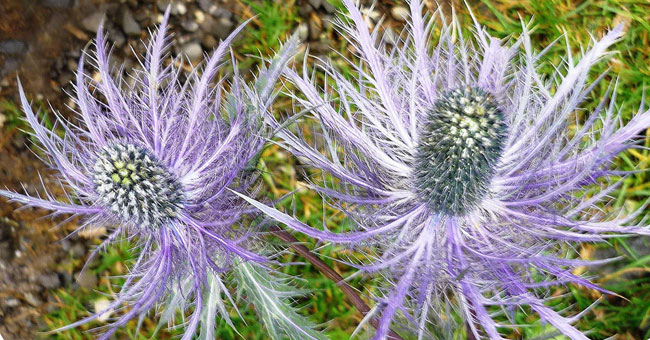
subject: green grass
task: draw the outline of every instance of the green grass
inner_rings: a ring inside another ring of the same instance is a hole
[[[618,78],[617,94],[626,119],[641,102],[643,87],[650,81],[650,43],[650,5],[645,1],[618,0],[548,1],[483,0],[470,2],[473,12],[492,34],[498,37],[518,36],[522,30],[521,21],[532,24],[534,31],[532,35],[533,44],[539,50],[565,32],[575,55],[589,42],[589,34],[600,35],[615,23],[622,22],[627,24],[627,35],[613,47],[621,52],[611,60],[598,65],[593,76],[611,67],[610,82]],[[592,338],[603,339],[617,334],[620,339],[647,339],[650,335],[650,256],[623,239],[613,241],[610,247],[623,258],[618,264],[618,268],[601,280],[601,285],[623,297],[605,296],[599,304],[578,323],[579,329],[592,329]],[[311,296],[299,302],[306,305],[304,312],[317,322],[328,321],[328,335],[333,339],[347,339],[361,318],[346,300],[338,288],[310,265],[285,267],[283,272],[305,278],[305,286],[314,290]],[[242,0],[255,18],[235,47],[239,55],[270,55],[298,24],[296,0],[280,1],[262,1]],[[52,328],[63,326],[86,315],[96,300],[112,289],[107,279],[102,278],[96,292],[84,289],[68,290],[59,289],[56,293],[60,308],[46,316],[46,323]],[[264,153],[260,167],[266,171],[263,179],[272,197],[278,197],[295,189],[301,180],[295,160],[273,145]],[[285,200],[281,205],[285,208],[295,207],[298,216],[311,225],[321,225],[323,217],[323,206],[319,196],[301,190],[293,200]],[[126,244],[109,249],[91,269],[100,277],[124,273],[132,256]],[[637,206],[650,196],[650,182],[645,172],[630,177],[623,188],[617,192],[619,203]],[[554,302],[559,307],[567,308],[574,313],[589,306],[600,294],[578,287],[571,287],[566,291],[558,289],[557,294],[567,294]],[[233,322],[244,339],[266,339],[251,308],[241,309],[242,317],[232,312]],[[520,312],[516,316],[517,322],[533,324],[513,331],[512,338],[532,339],[553,330],[538,323],[536,316]],[[650,157],[647,150],[622,155],[617,164],[623,169],[646,168]],[[327,263],[347,277],[355,271],[334,261],[346,255],[341,249],[326,247],[319,250]],[[136,322],[131,322],[127,328],[118,332],[116,338],[148,339],[156,323],[152,317],[135,336]],[[22,114],[12,103],[1,103],[0,108],[7,118],[4,129],[19,127]],[[47,337],[54,339],[89,339],[94,337],[86,330],[101,324],[96,323]],[[566,45],[562,41],[549,51],[544,69],[550,72],[552,64],[558,64],[566,53]],[[341,214],[326,207],[324,212],[329,226],[343,226]],[[74,273],[82,266],[80,260],[72,258],[62,264],[63,270]],[[238,339],[237,335],[224,324],[218,331],[218,339]],[[181,331],[163,330],[157,339],[171,339]],[[460,20],[469,25],[470,21],[466,8],[457,8]],[[353,286],[361,288],[370,284],[367,279],[351,280]],[[242,66],[247,67],[258,62],[253,58],[241,57]],[[607,90],[605,81],[595,92],[594,97],[600,97]],[[339,41],[332,47],[341,52],[345,51],[346,43]],[[598,247],[589,244],[582,249],[586,255]],[[280,111],[286,110],[289,104],[281,100],[278,106]],[[286,255],[284,261],[300,261],[296,256]],[[298,236],[311,247],[315,246],[313,240]]]

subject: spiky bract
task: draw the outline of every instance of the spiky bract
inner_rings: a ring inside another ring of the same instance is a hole
[[[609,194],[621,184],[621,172],[611,168],[613,158],[639,141],[639,134],[650,125],[650,112],[643,107],[624,125],[612,97],[600,99],[592,112],[582,112],[583,104],[605,75],[588,84],[591,67],[610,54],[605,51],[622,36],[622,26],[609,31],[599,40],[594,39],[579,59],[569,54],[552,75],[541,75],[538,70],[544,54],[532,50],[526,25],[519,39],[506,43],[488,35],[478,23],[470,40],[463,36],[459,22],[436,27],[436,19],[423,17],[421,1],[410,0],[410,18],[402,38],[393,48],[383,43],[378,30],[370,31],[362,14],[352,0],[343,1],[350,14],[339,25],[341,33],[349,40],[361,61],[348,64],[353,76],[346,77],[330,64],[320,67],[327,78],[322,87],[312,71],[286,73],[295,87],[296,111],[310,109],[318,126],[310,139],[300,134],[301,128],[281,130],[279,143],[320,172],[312,187],[348,215],[355,232],[339,234],[312,229],[288,215],[260,203],[247,199],[268,215],[311,236],[372,251],[373,261],[350,262],[367,273],[383,273],[384,291],[375,309],[380,323],[373,339],[385,339],[394,320],[411,324],[421,340],[435,337],[430,331],[463,329],[466,321],[476,338],[501,339],[502,330],[517,307],[524,306],[572,340],[587,340],[586,336],[571,324],[578,316],[566,317],[546,304],[555,285],[579,284],[593,289],[601,289],[569,269],[595,263],[575,258],[570,251],[579,242],[603,242],[612,234],[648,233],[637,219],[642,207],[626,215],[612,208]],[[493,128],[478,129],[489,136],[478,149],[458,148],[441,134],[432,138],[438,126],[449,131],[460,125],[446,121],[464,98],[473,96],[462,92],[480,94],[468,107],[483,106],[494,113]],[[570,131],[576,112],[585,117]],[[461,315],[466,320],[456,324],[454,315]],[[480,171],[459,170],[477,165]],[[446,181],[437,187],[428,181]],[[472,196],[466,201],[462,195],[464,190]]]
[[[99,77],[91,77],[86,72],[86,55],[82,56],[77,73],[74,99],[79,126],[58,116],[56,125],[64,130],[65,138],[48,129],[37,119],[21,87],[19,95],[34,136],[41,144],[41,155],[60,176],[61,186],[68,189],[67,201],[58,201],[48,193],[46,198],[32,197],[1,189],[1,195],[26,205],[52,210],[56,214],[81,215],[79,231],[87,227],[106,226],[111,232],[91,256],[118,240],[126,238],[132,242],[137,255],[114,302],[107,308],[59,330],[64,330],[90,321],[107,312],[116,316],[98,339],[108,339],[119,328],[134,318],[142,319],[160,302],[165,310],[162,320],[172,323],[179,308],[186,318],[183,340],[192,339],[198,328],[204,338],[213,340],[216,316],[229,319],[223,300],[233,300],[225,286],[233,263],[251,266],[267,263],[273,259],[261,252],[260,242],[255,242],[259,229],[242,216],[253,211],[234,193],[255,194],[256,162],[268,136],[262,120],[275,96],[274,87],[277,79],[297,48],[297,39],[290,39],[273,61],[262,67],[253,86],[247,85],[237,72],[237,65],[232,64],[231,76],[219,80],[217,73],[226,71],[224,59],[228,54],[230,41],[244,28],[243,24],[220,44],[203,65],[190,73],[184,72],[181,58],[168,58],[167,51],[170,45],[166,32],[169,9],[158,30],[153,35],[139,69],[130,74],[132,82],[126,82],[121,68],[112,73],[103,29],[98,31],[92,63]],[[284,297],[275,297],[273,308],[286,302]],[[288,329],[273,324],[275,334]],[[309,334],[320,334],[309,328]],[[268,306],[255,306],[263,311]]]

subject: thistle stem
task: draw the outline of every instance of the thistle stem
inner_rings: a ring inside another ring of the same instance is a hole
[[[286,231],[276,226],[273,226],[269,228],[273,234],[290,245],[292,249],[306,259],[328,278],[334,282],[360,313],[364,316],[370,311],[370,307],[363,300],[354,288],[353,288],[344,280],[342,276],[320,259],[317,255],[313,253],[297,239],[292,235]],[[398,334],[391,330],[389,332],[389,340],[404,340]],[[372,318],[369,323],[374,327],[377,328],[379,323],[377,319]]]

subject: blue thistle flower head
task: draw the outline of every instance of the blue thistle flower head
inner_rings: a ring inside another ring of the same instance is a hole
[[[581,315],[568,316],[546,305],[553,287],[574,284],[605,291],[584,278],[573,273],[570,268],[597,263],[565,256],[567,250],[582,242],[603,242],[616,235],[648,234],[648,230],[637,220],[644,207],[628,214],[612,210],[610,193],[622,183],[621,172],[612,168],[612,160],[623,150],[636,147],[642,132],[650,126],[650,111],[643,107],[626,123],[622,121],[611,86],[611,98],[601,98],[575,131],[569,131],[570,118],[582,108],[596,86],[604,79],[604,74],[589,83],[590,68],[611,54],[606,50],[622,36],[622,26],[608,31],[600,40],[595,39],[579,58],[570,54],[551,76],[540,75],[539,66],[544,54],[533,51],[526,25],[519,39],[508,44],[491,36],[476,22],[472,38],[464,37],[457,22],[439,27],[440,34],[434,34],[436,19],[423,16],[419,0],[410,0],[410,18],[401,40],[393,48],[383,42],[378,29],[371,31],[353,0],[342,0],[349,13],[338,25],[343,36],[350,42],[361,62],[349,64],[354,76],[347,78],[329,63],[320,67],[327,78],[323,88],[311,71],[285,71],[296,90],[293,95],[297,110],[310,109],[317,125],[315,138],[305,138],[298,129],[282,128],[278,142],[304,162],[326,173],[322,178],[333,180],[313,183],[311,187],[347,214],[356,230],[339,234],[307,226],[289,215],[250,199],[246,200],[276,220],[310,236],[373,251],[371,261],[353,260],[351,264],[368,273],[382,273],[386,283],[374,311],[380,322],[373,339],[386,339],[392,322],[409,323],[421,339],[438,337],[431,330],[455,332],[463,325],[454,323],[454,313],[462,316],[476,338],[502,339],[501,330],[517,307],[527,308],[572,340],[587,340],[585,335],[571,324]],[[600,186],[596,194],[585,194]]]
[[[487,192],[489,182],[494,172],[496,163],[499,159],[505,143],[507,128],[504,115],[491,95],[479,88],[466,86],[449,91],[441,96],[425,116],[420,137],[416,147],[414,167],[414,180],[417,194],[428,203],[430,210],[452,215],[456,215],[471,211],[480,201]]]
[[[271,62],[262,67],[252,87],[239,76],[233,59],[233,76],[227,79],[218,79],[232,40],[245,27],[244,23],[221,43],[203,65],[186,75],[180,66],[181,60],[169,58],[167,52],[170,45],[166,31],[169,9],[140,61],[141,69],[133,71],[130,83],[124,80],[121,68],[114,74],[109,65],[110,55],[102,28],[98,31],[91,63],[99,77],[92,78],[85,71],[87,55],[81,56],[76,77],[75,98],[78,125],[57,116],[57,123],[64,131],[64,138],[48,129],[38,120],[21,87],[20,98],[34,137],[41,143],[42,158],[59,174],[60,185],[68,189],[68,197],[61,201],[49,194],[44,197],[34,197],[0,189],[0,195],[25,205],[52,210],[54,215],[67,214],[81,217],[79,230],[94,226],[107,226],[111,232],[90,258],[119,239],[127,238],[133,242],[138,255],[114,301],[104,310],[57,330],[61,331],[89,322],[108,312],[117,315],[98,339],[108,339],[119,328],[135,317],[141,319],[158,304],[163,305],[162,323],[173,322],[178,308],[187,315],[183,339],[191,339],[198,332],[203,339],[214,339],[215,317],[228,318],[224,300],[235,303],[224,283],[228,278],[220,273],[235,271],[240,281],[241,295],[261,297],[252,301],[264,316],[271,310],[286,312],[275,319],[265,316],[276,339],[286,330],[292,339],[323,338],[309,322],[292,311],[287,299],[293,294],[285,279],[275,277],[258,265],[270,262],[269,250],[262,249],[254,237],[259,229],[242,216],[252,212],[235,193],[255,194],[255,163],[268,137],[263,121],[275,96],[274,85],[297,48],[297,39],[290,39]],[[269,294],[276,288],[287,292],[281,296]]]

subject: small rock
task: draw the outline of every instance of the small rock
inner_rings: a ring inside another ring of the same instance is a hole
[[[175,16],[178,15],[184,15],[187,11],[187,7],[182,3],[178,1],[162,0],[158,0],[157,2],[157,6],[160,11],[164,12],[167,8],[169,5],[170,9],[170,13]]]
[[[3,65],[0,65],[0,76],[4,76],[9,74],[17,70],[20,65],[20,63],[18,59],[11,57],[10,58],[6,58]]]
[[[201,43],[204,49],[209,50],[211,50],[217,47],[218,43],[218,41],[211,35],[205,34],[207,35],[204,35],[201,41]]]
[[[212,34],[212,33],[216,28],[216,19],[210,16],[204,16],[202,21],[197,20],[197,23],[199,23],[201,30],[207,33]]]
[[[190,61],[195,62],[200,60],[203,56],[203,50],[200,44],[195,42],[191,42],[186,44],[181,47],[181,53],[185,55]]]
[[[95,12],[82,20],[81,22],[81,26],[87,31],[96,33],[100,24],[101,24],[104,19],[106,13],[102,12]]]
[[[6,120],[6,116],[4,114],[0,113],[0,128],[2,128],[4,124],[4,123]]]
[[[141,33],[141,27],[135,19],[133,15],[129,9],[124,9],[122,16],[122,30],[129,36],[139,36]]]
[[[200,25],[202,31],[215,36],[222,39],[226,38],[230,33],[232,29],[233,23],[230,19],[224,17],[216,19],[210,16],[206,16],[204,21]]]
[[[98,316],[97,320],[101,322],[106,322],[112,313],[112,310],[107,310],[110,306],[111,305],[110,301],[106,298],[101,298],[93,302],[95,314],[106,310],[107,311]]]
[[[75,243],[70,249],[70,253],[71,253],[73,257],[78,258],[83,257],[86,253],[86,251],[84,245],[80,243]]]
[[[45,7],[52,8],[69,8],[74,6],[75,2],[75,0],[41,0],[41,5]]]
[[[67,252],[71,250],[72,244],[70,240],[68,239],[62,239],[59,243],[62,249]]]
[[[322,0],[308,0],[309,4],[315,9],[319,9],[322,3]]]
[[[203,11],[197,10],[194,13],[194,17],[196,22],[199,24],[203,23],[205,20],[205,14]]]
[[[233,23],[229,18],[225,17],[222,17],[217,20],[214,33],[218,37],[222,39],[223,39],[227,38],[230,33],[231,33],[233,25]]]
[[[35,307],[37,307],[41,305],[42,303],[41,299],[32,293],[30,292],[24,294],[25,301],[29,303],[31,305]]]
[[[159,24],[163,22],[164,16],[161,14],[157,14],[154,19],[155,21],[155,23]]]
[[[108,37],[111,42],[113,42],[114,45],[119,48],[123,46],[124,45],[126,41],[126,37],[124,35],[121,31],[115,29],[111,29],[108,33]]]
[[[400,6],[396,6],[391,9],[391,15],[394,19],[398,21],[405,22],[407,21],[410,15],[410,11],[406,7]]]
[[[158,0],[156,3],[159,11],[160,11],[164,12],[167,8],[169,5],[170,1],[168,0]]]
[[[313,11],[313,9],[309,4],[305,3],[301,5],[300,5],[298,9],[298,13],[301,17],[305,18],[309,18],[311,14]]]
[[[86,270],[76,275],[75,276],[76,280],[80,287],[89,289],[97,286],[98,280],[97,275],[92,272],[88,270]]]
[[[199,25],[196,21],[192,20],[184,20],[181,24],[182,28],[188,32],[194,32],[198,30],[199,29]]]
[[[213,16],[219,16],[220,12],[221,12],[219,7],[217,4],[217,0],[199,0],[198,3],[200,8],[205,12]]]
[[[18,40],[9,39],[9,40],[0,41],[0,53],[3,53],[13,55],[18,55],[24,53],[27,49],[27,45],[25,42]]]
[[[5,306],[10,307],[15,307],[19,305],[20,305],[20,301],[18,299],[14,298],[6,298],[4,301]]]
[[[230,10],[223,8],[219,7],[218,11],[215,15],[215,16],[223,18],[232,19],[233,15],[233,14]]]
[[[176,3],[175,10],[175,15],[185,15],[187,12],[187,8],[185,5],[185,4],[178,2],[180,3]]]
[[[375,10],[371,10],[370,8],[366,8],[362,10],[362,12],[366,17],[371,19],[374,23],[376,23],[380,20],[382,15],[379,11]]]
[[[299,39],[304,42],[305,41],[308,39],[309,35],[309,25],[305,22],[303,22],[298,25],[297,31]]]
[[[61,282],[59,276],[55,273],[51,273],[49,274],[41,274],[38,278],[39,283],[44,287],[48,289],[55,289],[61,286]]]
[[[66,53],[67,56],[75,59],[79,59],[81,55],[81,51],[76,49],[71,51],[70,51]]]

